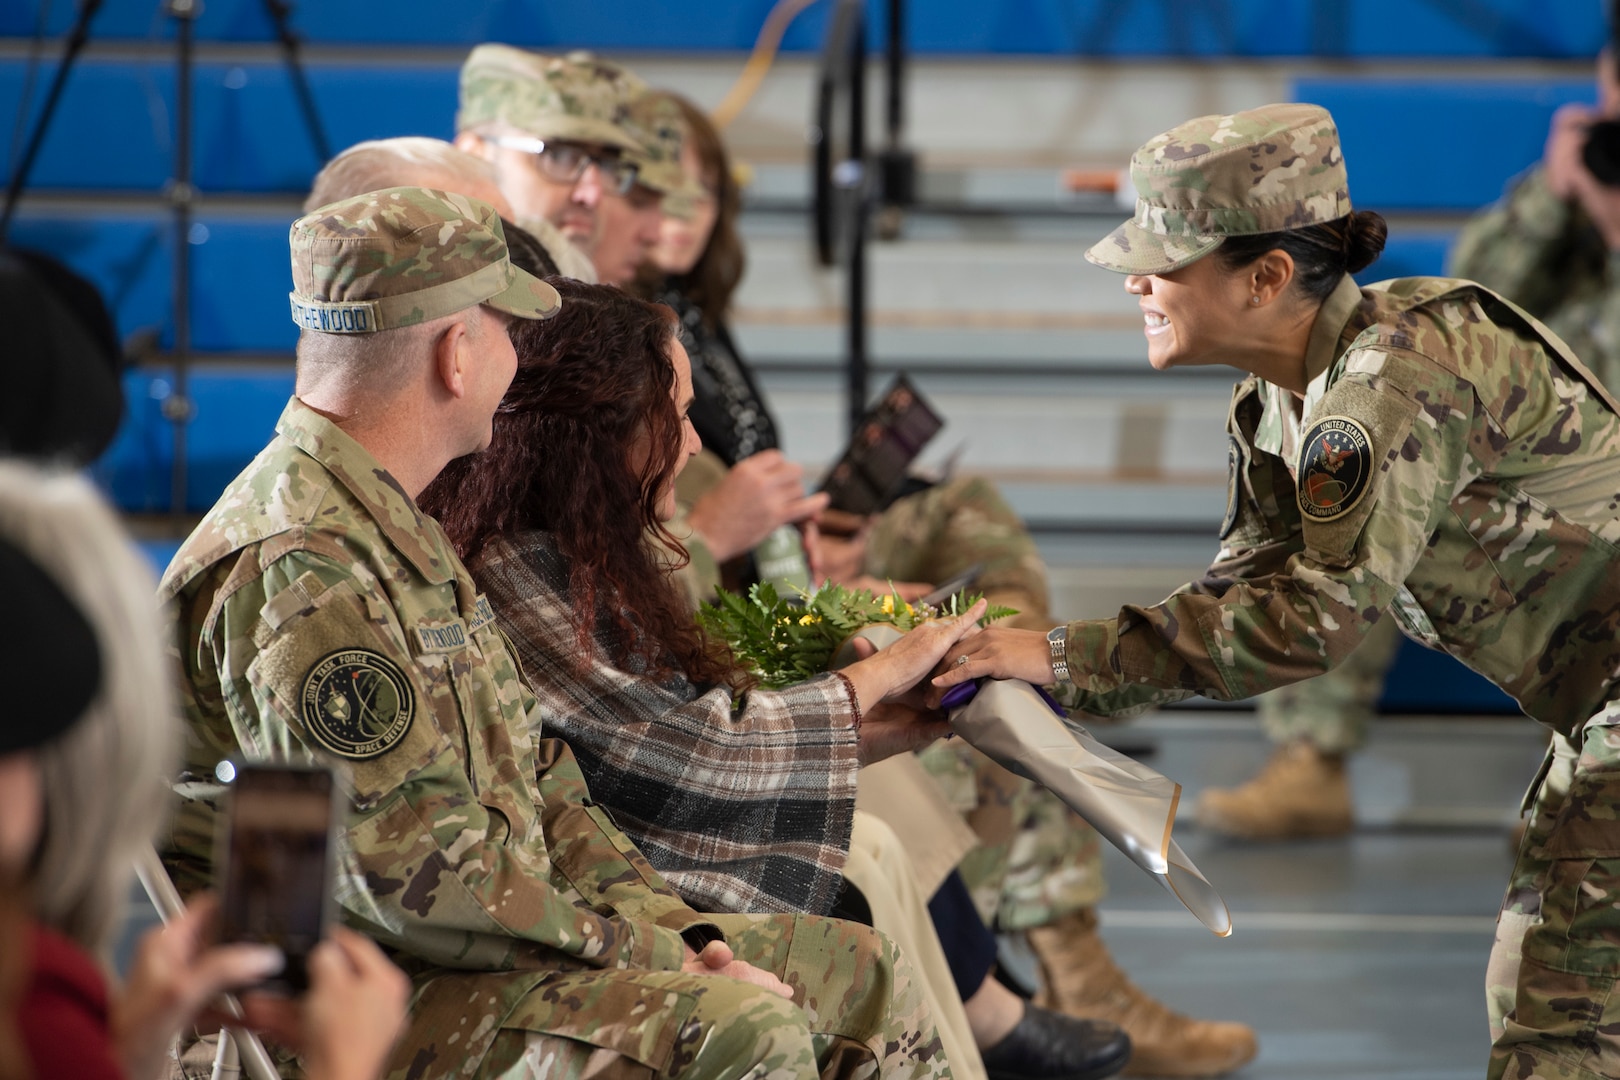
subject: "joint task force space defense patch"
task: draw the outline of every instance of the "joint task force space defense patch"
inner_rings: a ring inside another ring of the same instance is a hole
[[[1354,510],[1372,485],[1373,457],[1370,435],[1361,423],[1347,416],[1329,416],[1312,424],[1302,441],[1297,472],[1297,500],[1302,514],[1309,520],[1325,523],[1336,520]]]
[[[402,741],[409,730],[414,713],[415,699],[411,684],[398,665],[378,652],[366,649],[344,649],[329,654],[317,662],[306,675],[300,697],[301,714],[306,730],[317,743],[332,753],[353,760],[363,760],[382,755]]]

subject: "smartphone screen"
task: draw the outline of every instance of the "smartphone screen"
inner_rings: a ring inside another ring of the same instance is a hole
[[[338,788],[332,770],[322,767],[239,764],[231,788],[228,822],[217,865],[222,893],[221,941],[273,944],[286,955],[285,969],[262,987],[297,995],[308,987],[306,957],[323,936],[333,911],[333,831],[336,820]]]

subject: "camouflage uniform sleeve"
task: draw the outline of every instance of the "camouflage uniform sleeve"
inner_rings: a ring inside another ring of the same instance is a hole
[[[338,897],[350,916],[385,943],[435,964],[489,970],[538,966],[623,967],[678,970],[685,955],[679,930],[623,914],[611,902],[616,888],[628,900],[661,886],[621,834],[583,808],[543,807],[533,779],[521,775],[537,763],[530,735],[463,696],[494,675],[490,668],[465,673],[448,662],[432,669],[414,660],[384,587],[362,567],[325,553],[295,550],[272,560],[248,573],[233,574],[226,588],[240,581],[199,636],[200,666],[222,672],[221,693],[236,739],[250,757],[307,761],[328,748],[306,722],[303,700],[316,691],[314,674],[334,658],[354,657],[397,676],[411,713],[405,725],[394,723],[369,756],[344,755],[355,807],[345,835],[344,870]],[[566,833],[557,851],[548,851],[539,811]]]
[[[1125,607],[1116,619],[1070,623],[1068,641],[1069,666],[1078,685],[1065,704],[1091,711],[1172,691],[1234,701],[1323,673],[1353,651],[1390,603],[1421,557],[1435,520],[1447,512],[1452,491],[1471,478],[1467,449],[1475,402],[1468,384],[1429,362],[1396,349],[1377,346],[1347,353],[1345,375],[1328,390],[1306,424],[1305,460],[1314,452],[1313,434],[1330,421],[1350,419],[1367,434],[1367,490],[1326,521],[1279,509],[1280,528],[1253,548],[1225,550],[1204,578],[1151,607]],[[1246,476],[1277,475],[1281,461],[1257,451]]]
[[[1450,255],[1450,276],[1474,280],[1508,297],[1544,320],[1569,296],[1569,278],[1579,265],[1569,257],[1583,219],[1570,204],[1555,196],[1548,187],[1544,169],[1539,166],[1521,179],[1501,201],[1474,217],[1462,229]]]

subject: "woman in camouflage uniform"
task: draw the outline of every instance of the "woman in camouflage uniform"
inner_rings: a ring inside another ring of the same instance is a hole
[[[1220,551],[1208,574],[1156,605],[1039,632],[990,629],[951,652],[935,681],[940,688],[980,676],[1018,677],[1053,686],[1070,707],[1111,714],[1196,694],[1234,700],[1323,673],[1342,661],[1386,613],[1415,638],[1446,650],[1491,679],[1556,736],[1532,795],[1534,814],[1504,903],[1488,976],[1493,1078],[1620,1077],[1620,1002],[1609,995],[1620,960],[1620,823],[1620,648],[1615,633],[1620,610],[1620,408],[1560,339],[1520,309],[1471,281],[1411,277],[1359,289],[1348,275],[1367,266],[1383,246],[1383,219],[1351,208],[1336,126],[1320,107],[1277,104],[1232,116],[1200,117],[1153,139],[1132,157],[1137,216],[1087,252],[1092,261],[1121,273],[1142,307],[1152,366],[1227,364],[1250,373],[1236,388],[1228,422],[1232,480]]]

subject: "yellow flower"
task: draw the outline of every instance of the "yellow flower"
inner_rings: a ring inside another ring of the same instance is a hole
[[[905,604],[905,613],[909,616],[914,616],[915,612],[913,607],[909,602]]]
[[[800,617],[799,624],[803,626],[808,626],[821,621],[818,617],[811,613],[808,613]]]
[[[881,607],[885,614],[894,614],[894,599],[892,594],[886,594],[882,599]]]

